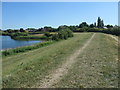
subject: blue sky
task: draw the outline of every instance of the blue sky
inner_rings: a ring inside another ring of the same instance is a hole
[[[118,24],[118,3],[116,2],[3,2],[2,5],[2,19],[3,23],[2,24],[2,28],[5,29],[12,28],[10,29],[29,28],[38,28],[42,27],[47,26],[57,27],[61,25],[78,25],[82,22],[86,21],[88,24],[93,23],[97,20],[97,17],[101,17],[104,21],[105,24],[109,24],[116,25]]]

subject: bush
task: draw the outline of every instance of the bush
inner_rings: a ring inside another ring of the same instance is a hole
[[[99,28],[95,28],[97,27],[92,28],[88,27],[84,27],[86,28],[79,28],[74,31],[74,30],[72,31],[77,32],[98,32],[110,34],[119,36],[120,34],[120,27],[108,28],[109,29]]]
[[[68,35],[67,35],[66,31],[62,30],[58,32],[58,35],[59,39],[67,39]]]
[[[67,30],[68,36],[69,37],[73,37],[73,32],[71,30]]]
[[[23,33],[20,32],[16,33],[11,33],[10,35],[12,39],[13,37],[13,39],[19,36],[28,36],[28,33]]]
[[[69,38],[67,37],[73,37],[73,32],[69,29],[67,28],[65,29],[66,28],[62,29],[57,33],[59,34],[55,34],[52,36],[52,40],[56,40],[57,41],[61,39],[65,39],[65,40]]]
[[[101,31],[104,33],[115,35],[119,36],[120,34],[120,28],[108,28],[110,29],[105,29]]]
[[[52,40],[58,41],[60,39],[58,34],[54,34],[53,36],[52,34]]]
[[[52,35],[48,32],[46,32],[43,34],[47,37],[50,37]]]

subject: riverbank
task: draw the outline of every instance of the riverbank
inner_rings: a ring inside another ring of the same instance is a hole
[[[23,52],[34,49],[38,48],[45,45],[51,44],[53,42],[63,40],[67,40],[69,38],[74,36],[72,31],[71,31],[67,29],[68,30],[61,30],[57,33],[53,34],[51,34],[48,32],[47,32],[43,35],[48,38],[47,39],[48,41],[44,43],[37,44],[33,46],[30,46],[18,48],[11,50],[6,50],[2,52],[2,55],[5,56],[11,55],[16,53]],[[12,35],[15,37],[17,37],[15,36],[20,37],[18,36],[22,34],[23,35],[25,35],[22,33],[16,33]],[[22,36],[22,38],[23,37],[25,36]]]
[[[2,56],[5,57],[5,56],[14,55],[18,53],[24,52],[35,49],[40,48],[44,46],[46,46],[55,42],[56,41],[47,41],[39,43],[38,43],[31,45],[25,46],[14,48],[9,49],[1,51],[2,52]]]
[[[40,35],[41,34],[38,35],[34,34],[36,35],[31,34],[33,35],[25,35],[21,34],[23,35],[10,34],[6,34],[4,35],[4,34],[0,36],[10,36],[12,39],[17,40],[47,40],[47,37],[42,34]]]
[[[14,48],[10,48],[2,49],[0,50],[3,51],[10,50],[20,48],[30,46],[37,44],[39,44],[37,43],[33,43],[35,44],[29,45],[19,46]],[[46,41],[44,41],[40,41],[39,43],[42,43]]]

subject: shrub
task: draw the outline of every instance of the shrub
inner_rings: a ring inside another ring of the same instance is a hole
[[[120,34],[120,28],[108,28],[110,29],[105,29],[101,31],[104,33],[115,35],[119,36]]]
[[[24,33],[19,32],[15,33],[11,33],[10,35],[12,39],[13,37],[13,39],[19,36],[28,36],[28,33]]]
[[[59,34],[55,34],[53,35],[52,36],[52,40],[58,41],[60,39],[58,35]]]
[[[52,35],[48,32],[46,32],[43,34],[47,37],[50,37]]]
[[[66,34],[65,31],[62,30],[58,32],[58,35],[59,39],[65,39]]]
[[[73,32],[71,30],[67,30],[68,36],[69,37],[73,37]]]
[[[61,29],[58,33],[59,34],[56,34],[52,35],[52,40],[56,40],[57,41],[60,39],[65,39],[65,40],[69,38],[67,37],[73,37],[73,32],[68,28],[63,28],[65,29]]]

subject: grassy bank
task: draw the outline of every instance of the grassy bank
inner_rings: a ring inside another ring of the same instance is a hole
[[[41,43],[29,46],[22,47],[8,50],[2,51],[2,55],[5,56],[13,55],[17,53],[23,52],[27,52],[25,51],[36,49],[41,47],[44,46],[51,44],[56,41],[65,40],[66,40],[71,37],[73,37],[73,35],[72,31],[68,30],[64,31],[65,30],[63,30],[59,31],[59,32],[55,34],[51,34],[48,32],[47,32],[43,35],[38,34],[40,35],[31,35],[33,36],[29,35],[26,36],[26,33],[18,33],[14,34],[13,32],[13,35],[11,37],[15,39],[20,39],[18,40],[22,39],[26,39],[24,40],[30,39],[28,40],[33,39],[40,39],[42,37],[46,37],[46,40],[50,40],[42,43]]]
[[[82,54],[81,54],[76,58],[77,62],[69,69],[68,74],[63,77],[57,84],[53,85],[53,87],[71,88],[102,88],[106,87],[110,88],[114,88],[118,87],[118,60],[118,47],[116,46],[116,42],[113,38],[109,37],[106,35],[101,34],[97,34],[88,47],[84,50]]]
[[[60,41],[56,43],[50,45],[46,47],[44,47],[34,50],[24,53],[20,53],[17,55],[6,57],[3,58],[3,87],[29,87],[33,85],[37,82],[39,81],[47,75],[53,70],[57,68],[58,66],[59,65],[63,63],[67,57],[68,56],[72,54],[78,47],[82,47],[85,42],[92,34],[77,34],[72,38],[70,38],[67,40]]]
[[[65,63],[68,57],[73,55],[75,51],[79,49],[84,46],[84,45],[89,39],[94,34],[92,33],[76,33],[73,38],[68,38],[70,39],[60,41],[50,45],[26,52],[17,54],[18,55],[7,56],[9,57],[3,57],[3,87],[7,88],[28,87],[39,87],[39,85],[43,83],[43,79],[48,79],[51,77],[45,77],[50,74]],[[69,69],[67,74],[65,74],[59,82],[54,84],[52,87],[69,87],[67,88],[74,87],[78,88],[81,87],[98,87],[96,88],[103,87],[117,87],[117,60],[116,60],[118,53],[117,55],[117,50],[116,41],[112,38],[106,35],[97,33],[95,36],[88,46],[84,49],[83,53],[82,53],[75,59],[76,63],[72,65]]]

